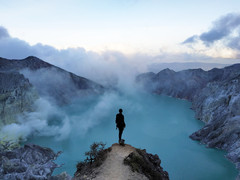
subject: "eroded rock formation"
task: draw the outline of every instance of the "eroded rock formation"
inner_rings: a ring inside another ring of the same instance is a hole
[[[2,149],[0,149],[0,179],[6,180],[29,179],[39,180],[52,179],[56,179],[56,178],[60,179],[66,177],[65,180],[70,179],[70,176],[65,173],[62,174],[57,176],[52,176],[53,170],[59,166],[52,161],[55,160],[58,155],[48,148],[44,148],[36,145],[24,145],[26,146],[20,148],[16,148],[12,150]]]

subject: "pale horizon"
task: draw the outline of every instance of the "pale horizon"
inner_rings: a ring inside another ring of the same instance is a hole
[[[240,51],[239,36],[240,22],[240,13],[238,9],[240,2],[235,0],[213,1],[195,1],[185,0],[180,2],[175,0],[167,2],[154,1],[132,0],[115,1],[111,0],[101,1],[75,1],[77,0],[66,1],[62,0],[58,1],[32,1],[28,0],[18,1],[0,1],[1,5],[0,10],[0,56],[7,58],[16,58],[20,59],[30,55],[34,55],[47,60],[52,59],[53,54],[60,53],[68,54],[68,59],[72,54],[94,54],[105,60],[105,54],[111,54],[116,60],[115,54],[122,56],[130,61],[135,58],[142,59],[137,63],[161,63],[184,62],[195,62],[229,64],[239,63]]]

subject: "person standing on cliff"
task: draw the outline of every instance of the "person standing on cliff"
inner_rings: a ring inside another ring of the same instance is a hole
[[[116,124],[116,130],[118,127],[119,131],[119,144],[121,142],[122,138],[121,139],[123,131],[126,126],[125,122],[124,121],[124,115],[122,114],[123,110],[121,109],[119,109],[119,112],[116,116],[116,122],[115,120]]]

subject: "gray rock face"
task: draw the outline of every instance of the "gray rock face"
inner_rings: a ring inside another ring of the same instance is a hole
[[[221,69],[213,69],[209,71],[204,71],[199,69],[176,72],[169,70],[164,70],[158,73],[159,74],[149,73],[143,74],[137,77],[137,81],[143,84],[143,87],[147,87],[150,92],[161,94],[169,95],[173,97],[182,98],[186,99],[192,102],[192,108],[196,113],[196,118],[206,123],[204,127],[190,136],[193,140],[198,140],[205,144],[209,147],[213,147],[223,149],[228,152],[227,156],[232,162],[236,163],[238,169],[240,170],[240,64],[237,64]]]
[[[131,167],[132,171],[136,171],[140,173],[145,175],[148,179],[153,180],[157,179],[160,180],[169,180],[169,176],[167,171],[164,171],[160,164],[161,164],[161,161],[158,155],[157,154],[153,155],[154,154],[147,153],[145,149],[144,150],[136,149],[136,152],[133,152],[127,156],[124,160],[124,164],[128,165]]]
[[[9,179],[13,180],[22,179],[29,179],[42,180],[50,178],[52,173],[54,169],[58,167],[53,161],[57,156],[52,150],[48,148],[44,148],[36,145],[25,145],[24,147],[15,149],[13,150],[3,150],[3,148],[0,152],[0,179],[9,180]]]
[[[4,125],[9,124],[15,122],[16,116],[16,115],[25,111],[32,111],[32,105],[39,95],[37,93],[30,83],[28,79],[26,79],[23,75],[18,73],[19,72],[0,72],[0,127]]]
[[[205,127],[194,133],[190,137],[195,140],[198,140],[210,147],[214,147],[226,150],[228,152],[227,156],[232,162],[236,163],[238,169],[240,170],[240,106],[240,77],[239,75],[226,81],[221,81],[208,84],[202,91],[195,96],[192,107],[196,112],[196,117],[206,123]]]

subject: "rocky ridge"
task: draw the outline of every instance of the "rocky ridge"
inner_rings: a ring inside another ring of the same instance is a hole
[[[104,88],[100,85],[90,80],[83,77],[78,76],[46,62],[34,56],[30,56],[26,58],[21,60],[11,60],[0,58],[0,72],[18,72],[24,75],[36,89],[41,96],[52,96],[54,100],[55,100],[59,103],[63,102],[63,103],[68,101],[73,98],[77,95],[81,95],[81,92],[85,91],[89,91],[89,93],[97,93],[102,92]]]
[[[149,179],[168,180],[169,178],[168,174],[160,165],[161,161],[158,156],[159,155],[154,155],[146,153],[146,150],[137,149],[127,144],[123,146],[118,144],[113,144],[110,148],[106,149],[103,154],[101,152],[101,156],[105,156],[100,164],[100,166],[98,161],[92,163],[88,162],[89,163],[79,163],[77,170],[72,180],[86,180],[90,179],[101,180],[111,180],[116,179],[121,180],[132,179],[130,180],[137,179],[141,179],[145,180]]]
[[[209,147],[213,147],[225,150],[227,151],[227,158],[236,164],[236,166],[240,171],[240,63],[220,69],[215,68],[208,71],[204,71],[201,69],[193,69],[176,72],[169,69],[166,69],[156,74],[154,73],[148,73],[142,74],[137,77],[137,82],[142,84],[144,88],[153,93],[168,95],[174,97],[188,100],[192,102],[192,109],[196,112],[195,117],[205,123],[205,126],[201,129],[190,136],[193,139],[205,144]]]

